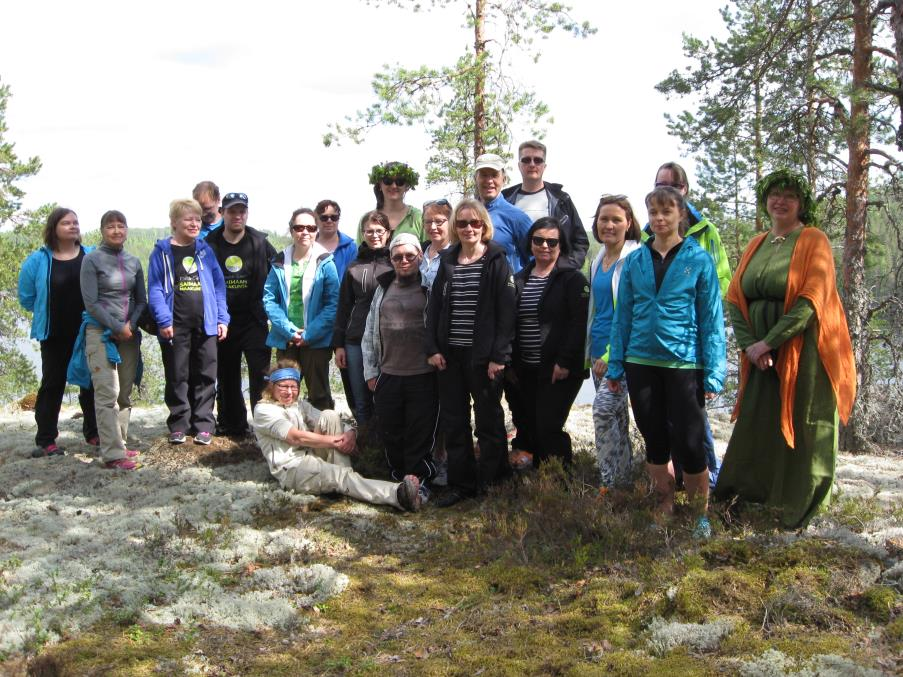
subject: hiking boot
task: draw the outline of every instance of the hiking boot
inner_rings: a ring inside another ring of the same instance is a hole
[[[104,464],[105,469],[114,469],[130,471],[138,468],[138,464],[132,460],[124,459],[118,459]]]
[[[420,510],[421,504],[420,483],[418,478],[413,475],[407,475],[398,486],[397,491],[397,499],[401,507],[405,510],[412,512],[416,512]]]
[[[135,458],[139,456],[141,451],[125,449],[125,454],[126,458]]]
[[[50,456],[64,455],[65,451],[65,447],[58,446],[54,443],[51,443],[45,446],[39,446],[34,449],[31,454],[32,458],[40,458]]]
[[[435,505],[440,508],[450,507],[466,499],[468,497],[456,489],[452,488],[439,497],[435,502]]]
[[[176,431],[169,434],[169,440],[170,444],[177,445],[182,444],[186,442],[186,437],[185,433],[180,431]]]
[[[213,437],[212,433],[208,432],[198,432],[194,437],[194,443],[201,445],[210,445],[212,441]]]
[[[697,520],[691,536],[696,540],[709,540],[712,536],[712,528],[710,522],[706,516],[700,516]]]

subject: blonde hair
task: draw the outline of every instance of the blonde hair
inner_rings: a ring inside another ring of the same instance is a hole
[[[267,375],[271,374],[277,370],[287,368],[294,369],[300,372],[300,367],[298,362],[290,358],[280,358],[267,371]],[[273,402],[277,401],[274,395],[274,384],[268,380],[261,397],[264,401]]]
[[[491,218],[483,203],[478,200],[470,198],[464,198],[455,207],[451,219],[450,219],[452,226],[449,231],[450,242],[454,244],[461,242],[458,235],[456,223],[459,215],[463,210],[468,209],[477,213],[478,217],[484,224],[481,234],[481,241],[485,243],[491,240],[494,234],[494,229]]]
[[[184,213],[191,210],[199,216],[203,215],[203,210],[198,202],[195,199],[187,198],[185,199],[178,199],[171,201],[169,209],[169,216],[171,224]]]

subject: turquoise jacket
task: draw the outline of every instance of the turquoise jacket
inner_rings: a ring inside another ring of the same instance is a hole
[[[302,336],[310,348],[330,348],[339,296],[339,282],[333,257],[323,246],[314,242],[312,256],[317,266],[310,266],[304,275],[302,284],[304,321]],[[289,246],[274,258],[264,287],[263,306],[272,325],[266,341],[267,345],[279,349],[285,349],[295,333],[302,329],[288,319],[291,273],[286,274],[286,260],[291,265],[294,244]]]
[[[725,297],[731,278],[730,263],[716,227],[709,219],[695,208],[691,203],[687,202],[690,219],[690,225],[685,236],[692,236],[703,249],[709,253],[715,265],[721,296]],[[647,223],[642,233],[642,238],[644,242],[650,237],[650,228]]]
[[[43,246],[28,256],[22,266],[18,280],[18,299],[22,308],[33,313],[30,337],[39,341],[45,340],[49,334],[49,289],[52,263],[53,259],[52,252],[49,247]],[[95,248],[82,245],[82,250],[86,254]]]
[[[669,266],[660,289],[656,291],[655,279],[650,242],[630,254],[625,261],[621,276],[611,335],[610,357],[606,379],[619,380],[624,378],[624,361],[651,362],[675,368],[701,368],[704,372],[704,388],[706,392],[721,392],[726,374],[726,346],[721,297],[715,267],[710,256],[693,238],[686,238],[683,245]]]

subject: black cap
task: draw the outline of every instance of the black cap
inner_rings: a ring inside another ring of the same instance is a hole
[[[242,204],[248,207],[248,196],[244,193],[230,192],[223,197],[222,204],[222,209],[224,210],[236,204]]]

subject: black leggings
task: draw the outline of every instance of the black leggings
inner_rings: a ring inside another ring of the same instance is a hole
[[[704,445],[705,427],[703,376],[701,369],[681,369],[635,364],[627,362],[625,368],[629,395],[637,426],[645,440],[647,463],[664,466],[671,458],[681,464],[686,474],[697,474],[706,469]]]

